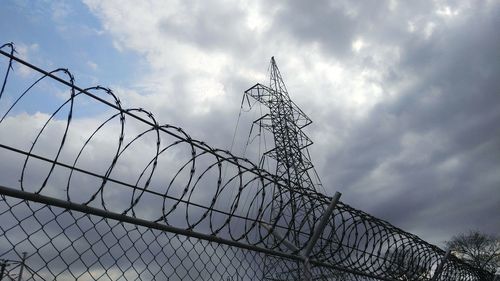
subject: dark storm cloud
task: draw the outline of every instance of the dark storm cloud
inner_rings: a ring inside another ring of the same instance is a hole
[[[496,77],[500,71],[499,53],[500,43],[495,31],[499,21],[499,5],[482,1],[471,3],[460,1],[445,3],[430,1],[418,1],[404,4],[397,2],[366,2],[362,3],[321,1],[312,3],[294,1],[281,5],[260,6],[275,12],[266,13],[272,24],[258,37],[255,54],[264,54],[266,47],[293,57],[293,51],[276,49],[276,46],[319,46],[326,61],[331,59],[355,66],[360,70],[371,69],[379,73],[383,96],[377,103],[360,121],[352,116],[352,112],[335,104],[316,104],[295,96],[295,100],[303,100],[302,109],[312,117],[317,116],[313,129],[324,132],[311,134],[338,138],[340,143],[330,146],[328,141],[315,139],[315,151],[317,167],[327,189],[345,191],[344,200],[356,207],[370,212],[436,243],[456,233],[475,227],[488,232],[499,232],[493,216],[487,215],[495,212],[500,204],[499,196],[492,196],[499,187],[500,180],[496,174],[500,166],[500,149],[498,123],[500,119],[500,86]],[[247,38],[255,39],[242,23],[243,12],[222,10],[215,12],[210,10],[197,15],[190,25],[179,26],[166,19],[159,24],[163,32],[208,51],[218,49],[237,54],[249,53]],[[233,132],[237,110],[229,110],[230,106],[223,106],[202,115],[194,116],[180,123],[193,134],[218,146],[228,147],[228,138]],[[240,93],[253,83],[246,78],[235,79],[235,73],[228,73],[223,82],[229,95],[224,98],[236,109],[240,100]],[[352,45],[359,38],[367,43],[366,52],[360,57],[353,52]],[[286,82],[294,81],[294,70],[284,68]],[[459,10],[458,15],[441,15],[446,9]],[[379,54],[387,48],[398,50],[385,57]],[[383,60],[392,56],[398,57],[388,63]],[[285,56],[280,60],[286,64],[290,58]]]
[[[354,31],[356,26],[356,20],[348,15],[341,5],[335,4],[331,1],[318,1],[313,3],[302,1],[291,1],[280,7],[275,17],[275,21],[271,32],[278,32],[289,31],[298,44],[317,42],[324,46],[326,51],[342,56],[349,52],[352,40],[355,35]]]
[[[436,8],[434,2],[426,1],[416,1],[403,4],[389,1],[362,1],[358,2],[346,1],[332,1],[325,0],[312,2],[296,1],[290,1],[276,9],[276,14],[274,15],[272,33],[288,33],[296,44],[306,44],[317,43],[328,56],[333,56],[338,59],[351,59],[351,44],[359,37],[363,37],[377,43],[388,44],[401,41],[401,39],[409,36],[407,31],[408,21],[412,20],[418,23],[432,16]]]
[[[435,242],[472,227],[491,232],[499,231],[492,214],[499,206],[498,196],[494,196],[500,181],[495,172],[499,170],[499,87],[497,78],[499,71],[499,37],[495,31],[500,19],[498,4],[476,1],[449,19],[437,13],[443,3],[429,1],[395,2],[369,1],[362,2],[322,1],[307,3],[293,0],[282,5],[261,3],[258,12],[268,24],[257,32],[251,30],[246,23],[247,11],[241,7],[210,3],[170,7],[178,16],[164,16],[155,21],[139,20],[153,16],[146,13],[137,13],[135,8],[120,10],[128,4],[94,3],[92,9],[104,23],[105,28],[119,46],[137,51],[154,67],[142,76],[152,78],[151,87],[135,97],[123,97],[124,104],[133,107],[143,107],[153,112],[160,122],[181,126],[192,136],[216,147],[229,148],[243,91],[258,81],[249,76],[254,72],[265,73],[269,56],[276,54],[287,84],[304,84],[303,89],[312,89],[323,79],[342,84],[359,77],[353,76],[342,80],[327,73],[308,84],[299,78],[319,63],[340,62],[342,69],[369,70],[381,75],[377,82],[384,93],[373,108],[367,107],[361,119],[341,102],[328,100],[332,88],[330,84],[321,84],[322,96],[313,96],[290,87],[291,96],[316,123],[308,129],[315,142],[313,160],[328,191],[344,190],[343,200],[357,208],[364,210]],[[223,95],[210,97],[210,89],[201,84],[194,94],[193,85],[200,80],[217,82],[223,85]],[[367,43],[364,53],[356,54],[351,45],[360,38]],[[321,52],[314,61],[302,53],[316,45]],[[200,66],[192,67],[202,55],[209,57],[222,57]],[[463,1],[449,3],[452,10],[468,4]],[[207,111],[193,109],[200,105],[208,107]],[[248,131],[240,130],[239,134],[247,137]],[[292,65],[293,59],[301,62]]]
[[[381,103],[372,110],[367,118],[351,131],[339,150],[331,153],[328,165],[334,172],[327,178],[328,182],[346,189],[346,200],[352,194],[351,200],[364,209],[429,239],[438,239],[473,227],[492,233],[499,232],[496,215],[500,204],[498,193],[500,178],[498,172],[500,165],[500,130],[498,126],[500,119],[500,83],[497,78],[500,68],[500,38],[495,34],[500,18],[500,7],[496,5],[489,8],[479,5],[463,14],[458,24],[438,25],[429,39],[415,34],[400,42],[402,53],[400,62],[396,67],[399,73],[389,81],[395,84],[406,77],[414,81],[411,86],[402,90],[397,98]],[[380,196],[386,198],[386,203],[372,199]],[[442,229],[433,231],[429,229],[438,226]]]

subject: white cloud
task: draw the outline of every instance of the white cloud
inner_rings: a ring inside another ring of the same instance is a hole
[[[15,47],[17,54],[20,58],[24,60],[29,61],[34,57],[36,57],[39,47],[38,43],[26,44],[22,43],[18,43]],[[34,73],[33,72],[33,71],[27,67],[23,65],[19,65],[18,69],[18,73],[23,77],[27,77]]]
[[[91,69],[95,71],[96,70],[100,67],[98,67],[98,64],[93,61],[89,60],[88,62],[87,60],[87,66],[91,68]]]
[[[425,38],[428,39],[431,37],[435,29],[436,25],[434,22],[429,22],[425,25],[424,32]]]
[[[365,42],[361,39],[359,39],[355,40],[352,44],[352,49],[356,52],[360,52],[362,48],[366,47],[365,46]]]
[[[390,66],[398,61],[397,48],[388,49],[378,45],[368,45],[365,40],[356,40],[355,49],[365,51],[358,61],[343,62],[329,56],[313,44],[295,44],[288,35],[271,30],[275,21],[272,17],[281,6],[261,3],[244,4],[213,1],[191,6],[179,1],[151,2],[108,2],[87,1],[88,6],[97,14],[119,50],[128,49],[143,55],[151,69],[136,79],[135,102],[139,105],[148,104],[150,110],[158,114],[160,120],[182,124],[192,116],[207,116],[215,112],[230,112],[233,119],[241,101],[242,92],[256,82],[267,83],[267,70],[269,58],[275,55],[293,99],[305,108],[312,104],[311,117],[319,123],[333,107],[343,111],[352,123],[366,115],[386,95],[383,91],[386,87],[381,80]],[[367,59],[376,59],[372,66],[361,66],[360,62]],[[218,15],[205,18],[205,13]],[[222,33],[212,25],[223,28]],[[200,35],[199,29],[209,33]],[[214,138],[201,134],[201,138]],[[169,25],[176,27],[170,30]],[[227,127],[234,123],[228,122]],[[189,127],[190,131],[197,129]]]
[[[67,17],[71,14],[72,10],[69,4],[63,1],[58,1],[51,3],[52,15],[53,20],[57,22],[62,22],[67,19]]]
[[[441,16],[448,17],[453,17],[459,15],[459,11],[457,10],[453,10],[448,6],[444,6],[436,11],[437,14]]]

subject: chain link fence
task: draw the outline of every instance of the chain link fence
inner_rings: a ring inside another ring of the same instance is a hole
[[[324,215],[334,199],[317,192],[292,189],[280,178],[246,160],[193,139],[180,128],[157,122],[152,113],[140,108],[124,108],[119,98],[110,90],[99,86],[83,89],[75,85],[73,75],[66,69],[46,71],[17,58],[12,43],[1,46],[3,76],[0,99],[0,250],[1,280],[311,280],[493,280],[493,274],[472,267],[417,237],[342,202],[336,203],[331,214]],[[300,216],[290,210],[291,201],[300,198]],[[22,77],[12,72],[16,67],[28,69],[29,77]],[[324,229],[317,231],[323,217]]]

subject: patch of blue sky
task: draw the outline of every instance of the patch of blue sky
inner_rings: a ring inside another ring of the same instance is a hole
[[[43,75],[38,73],[32,72],[28,74],[18,74],[19,68],[14,67],[14,73],[11,73],[0,103],[0,118],[6,114],[11,117],[21,113],[32,114],[38,112],[50,115],[66,103],[64,107],[56,117],[56,119],[66,119],[65,115],[69,106],[67,102],[71,96],[71,88],[49,77],[46,77],[38,81]],[[91,98],[81,94],[74,99],[76,106],[72,116],[77,117],[90,117],[101,114],[104,112],[114,111]],[[113,101],[110,96],[108,99],[102,90],[99,94],[94,90],[93,93],[111,102]],[[54,74],[62,79],[66,79],[69,77],[61,72]]]
[[[75,84],[83,88],[99,85],[106,86],[119,85],[123,87],[133,87],[133,77],[139,76],[146,66],[140,59],[139,55],[130,51],[116,49],[110,37],[106,36],[99,21],[88,9],[83,3],[76,1],[20,1],[8,0],[3,2],[0,11],[0,43],[13,42],[19,55],[31,63],[49,71],[59,68],[67,68],[75,76]],[[54,109],[54,104],[60,104],[65,95],[69,95],[69,89],[52,81],[44,81],[33,90],[20,106],[14,108],[10,114],[43,112],[47,113]],[[0,109],[3,109],[25,90],[30,84],[40,77],[39,73],[30,72],[16,65],[8,86],[9,94],[4,96],[0,102]],[[93,114],[97,114],[103,109],[92,102],[87,102],[84,110],[79,110],[76,117],[89,117]],[[0,69],[2,75],[5,68],[5,60],[2,58]]]

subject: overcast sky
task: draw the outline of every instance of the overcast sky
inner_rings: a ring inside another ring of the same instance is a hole
[[[47,69],[66,66],[76,75],[76,83],[84,87],[100,84],[114,88],[126,106],[142,107],[152,111],[160,122],[181,126],[192,136],[220,148],[230,148],[243,92],[257,82],[266,83],[270,56],[275,56],[291,97],[314,122],[306,131],[315,143],[311,149],[313,161],[329,196],[341,190],[343,201],[419,236],[432,243],[440,244],[455,234],[473,229],[491,233],[500,233],[500,32],[500,1],[486,1],[193,1],[18,1],[3,2],[0,12],[0,43],[14,42],[20,56]]]

